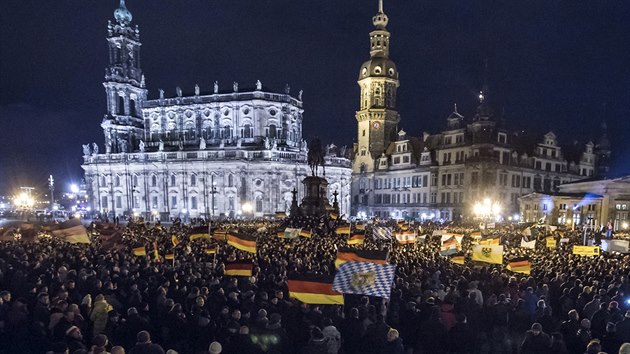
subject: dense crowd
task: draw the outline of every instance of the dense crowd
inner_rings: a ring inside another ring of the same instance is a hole
[[[501,265],[455,264],[447,257],[440,256],[440,236],[431,237],[432,231],[446,226],[430,224],[415,225],[427,239],[410,245],[398,245],[395,239],[375,241],[368,236],[359,248],[389,250],[389,263],[397,265],[390,299],[346,294],[345,305],[307,305],[289,297],[287,280],[297,274],[334,274],[336,253],[348,237],[334,233],[336,221],[312,218],[300,218],[282,222],[261,220],[214,222],[213,228],[257,235],[257,254],[244,253],[217,239],[188,241],[191,225],[175,222],[169,227],[138,222],[119,227],[123,236],[117,244],[105,247],[97,225],[90,225],[91,245],[73,245],[41,234],[36,242],[0,242],[0,353],[214,353],[420,353],[424,354],[507,353],[585,353],[630,354],[630,256],[606,253],[592,257],[571,255],[570,247],[581,239],[581,232],[565,231],[563,237],[570,240],[549,251],[541,241],[535,249],[518,248],[522,233],[510,226],[495,230],[505,248],[505,259],[527,254],[533,262],[531,275],[512,273]],[[226,262],[252,260],[254,264],[252,277],[223,276]],[[311,238],[282,239],[276,233],[289,225],[313,230]],[[471,229],[450,225],[448,231],[465,233],[461,251],[470,253]],[[132,248],[145,245],[147,256],[134,256]],[[217,246],[215,255],[204,252],[209,246]],[[174,254],[174,260],[165,259],[166,254]]]

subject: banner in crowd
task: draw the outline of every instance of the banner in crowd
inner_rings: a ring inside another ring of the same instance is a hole
[[[199,239],[210,239],[210,236],[208,226],[196,226],[191,229],[189,235],[189,240],[192,241]]]
[[[287,228],[283,231],[281,231],[277,234],[282,238],[289,239],[297,238],[300,234],[301,230],[301,228]]]
[[[399,244],[414,244],[416,241],[416,233],[413,231],[405,231],[400,233],[396,233],[396,238]]]
[[[465,258],[464,254],[460,253],[450,256],[452,257],[450,258],[452,263],[463,265],[465,264]]]
[[[349,235],[351,233],[351,229],[350,225],[344,225],[342,226],[338,226],[336,229],[336,233],[342,235],[340,234],[345,234]]]
[[[440,252],[440,255],[445,256],[451,255],[457,253],[457,242],[454,236],[442,241]]]
[[[500,245],[501,241],[501,240],[500,236],[495,236],[479,240],[478,243],[480,245],[485,245],[496,246]]]
[[[374,226],[372,229],[372,234],[374,239],[377,240],[390,240],[392,237],[392,230],[390,227],[378,226]]]
[[[87,233],[87,229],[83,225],[79,219],[71,219],[64,222],[59,225],[59,229],[52,231],[52,235],[69,243],[74,244],[80,243],[85,244],[91,243]]]
[[[601,248],[603,251],[610,252],[618,252],[624,254],[629,253],[630,241],[626,240],[615,239],[611,240],[603,239],[602,241]]]
[[[525,240],[525,237],[523,237],[522,239],[521,237],[521,242],[520,247],[522,248],[535,249],[536,244],[536,240],[528,241]]]
[[[228,237],[227,243],[232,246],[240,250],[251,253],[256,253],[256,240],[255,236],[243,234],[239,235],[231,233]]]
[[[573,252],[571,252],[575,255],[598,256],[600,255],[600,247],[598,246],[582,246],[574,245],[573,248]]]
[[[511,271],[513,272],[520,273],[528,275],[530,275],[531,271],[531,260],[527,257],[516,257],[518,258],[511,259],[508,264],[506,268]]]
[[[494,264],[503,264],[503,246],[491,245],[473,245],[472,260],[482,262]]]
[[[308,238],[312,237],[312,231],[308,229],[301,229],[299,236],[302,237]]]
[[[333,290],[346,294],[358,294],[372,296],[376,296],[389,299],[396,266],[388,264],[379,264],[368,262],[348,262],[341,265],[336,273],[333,284]]]
[[[381,264],[386,264],[387,260],[388,250],[366,250],[356,249],[347,247],[343,247],[338,250],[337,257],[335,261],[336,268],[338,268],[343,264],[347,262],[371,262]]]
[[[354,231],[347,241],[347,244],[351,245],[364,244],[365,238],[365,232],[363,231]]]
[[[557,243],[555,238],[553,237],[546,237],[545,242],[546,240],[546,247],[551,249],[555,249],[557,247]]]
[[[475,231],[470,233],[470,237],[475,238],[481,238],[482,236],[480,231]]]
[[[441,230],[435,230],[432,232],[432,236],[439,236],[447,233],[447,231],[443,229],[439,229]]]
[[[138,256],[146,256],[146,248],[143,246],[139,247],[136,247],[132,249],[132,251],[133,255]]]
[[[236,276],[244,276],[248,277],[252,276],[253,265],[251,261],[240,261],[238,262],[230,262],[226,263],[224,273],[225,275]]]
[[[330,275],[303,275],[298,277],[296,276],[289,279],[288,282],[289,297],[294,298],[306,304],[336,304],[343,305],[344,301],[343,294],[333,290],[333,286],[334,276]]]

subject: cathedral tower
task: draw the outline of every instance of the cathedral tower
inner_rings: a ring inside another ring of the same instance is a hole
[[[358,82],[360,89],[360,110],[355,113],[358,124],[358,136],[353,167],[353,173],[370,172],[374,170],[375,159],[379,158],[386,150],[390,142],[395,139],[399,117],[396,107],[396,93],[399,86],[398,73],[395,63],[389,57],[389,46],[390,34],[387,30],[388,18],[383,11],[383,1],[379,0],[379,7],[378,12],[373,18],[374,29],[370,34],[370,59],[361,65]]]
[[[143,123],[141,110],[142,104],[146,99],[147,93],[145,87],[145,82],[140,65],[140,39],[138,27],[132,28],[130,24],[132,20],[132,15],[126,7],[125,0],[120,0],[119,8],[114,11],[115,25],[110,21],[108,25],[107,38],[109,49],[109,64],[106,69],[104,86],[106,91],[107,103],[107,112],[101,125],[104,131],[106,153],[116,153],[131,152],[139,142],[143,133]]]

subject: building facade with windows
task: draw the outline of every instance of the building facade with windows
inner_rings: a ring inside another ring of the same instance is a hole
[[[354,146],[352,196],[353,215],[365,217],[381,217],[454,220],[470,214],[473,204],[480,199],[489,198],[499,203],[505,215],[519,212],[519,197],[534,192],[554,192],[563,184],[593,177],[599,172],[605,173],[610,152],[610,145],[605,134],[605,127],[597,145],[591,142],[581,145],[561,146],[556,135],[551,131],[541,137],[508,130],[504,118],[495,112],[485,84],[479,95],[479,105],[469,118],[461,114],[455,105],[453,111],[445,120],[445,129],[437,133],[423,133],[419,136],[411,136],[399,128],[400,118],[396,108],[396,96],[399,85],[399,75],[396,65],[389,56],[390,34],[386,28],[388,20],[379,1],[379,12],[373,19],[374,29],[370,34],[370,59],[361,65],[359,73],[360,101],[356,117],[358,130],[357,141]]]
[[[216,81],[210,92],[204,92],[196,85],[193,93],[185,95],[178,86],[175,97],[166,97],[162,89],[157,99],[148,99],[145,79],[140,66],[140,35],[138,27],[131,27],[132,16],[123,2],[115,12],[115,23],[109,23],[107,33],[109,60],[104,83],[107,101],[107,111],[101,123],[105,138],[105,147],[101,151],[96,143],[83,146],[84,170],[92,210],[111,216],[136,214],[156,219],[232,216],[262,216],[289,210],[293,189],[297,190],[298,201],[304,194],[301,181],[311,173],[307,163],[308,146],[302,135],[303,105],[301,91],[295,98],[287,85],[282,93],[267,91],[259,81],[251,88],[240,89],[235,81],[228,90],[220,90]],[[325,148],[325,170],[329,185],[329,200],[337,190],[341,213],[350,213],[351,162],[345,155],[345,149],[330,145]]]

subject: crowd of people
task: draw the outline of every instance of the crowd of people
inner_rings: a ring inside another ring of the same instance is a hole
[[[503,265],[475,264],[468,258],[463,266],[440,254],[441,238],[431,236],[435,228],[465,234],[460,246],[463,253],[470,253],[473,229],[460,225],[416,224],[409,227],[429,236],[413,244],[399,245],[395,239],[371,239],[368,224],[365,243],[357,248],[389,250],[388,262],[397,266],[390,299],[346,294],[344,305],[308,305],[289,297],[287,281],[293,276],[308,274],[334,274],[337,250],[346,244],[347,235],[335,234],[336,219],[303,217],[281,221],[259,220],[228,220],[213,222],[212,229],[232,230],[257,236],[256,254],[240,251],[220,240],[205,238],[191,242],[188,238],[193,225],[176,222],[169,226],[140,222],[117,226],[123,237],[114,245],[103,246],[102,225],[90,225],[91,244],[71,245],[41,232],[36,242],[0,241],[0,353],[113,353],[227,353],[373,353],[464,354],[469,353],[630,354],[630,256],[605,253],[599,256],[575,256],[569,250],[583,238],[579,231],[565,231],[563,237],[570,240],[551,250],[540,241],[535,249],[520,248],[521,231],[509,224],[493,231],[504,246],[506,259],[527,254],[533,263],[530,275],[510,272]],[[251,260],[254,265],[251,277],[224,276],[226,262]],[[280,239],[277,232],[289,226],[312,230],[311,238]],[[134,255],[133,248],[146,246],[146,255]],[[541,232],[537,236],[542,241],[547,233]],[[205,252],[211,246],[216,252]]]

